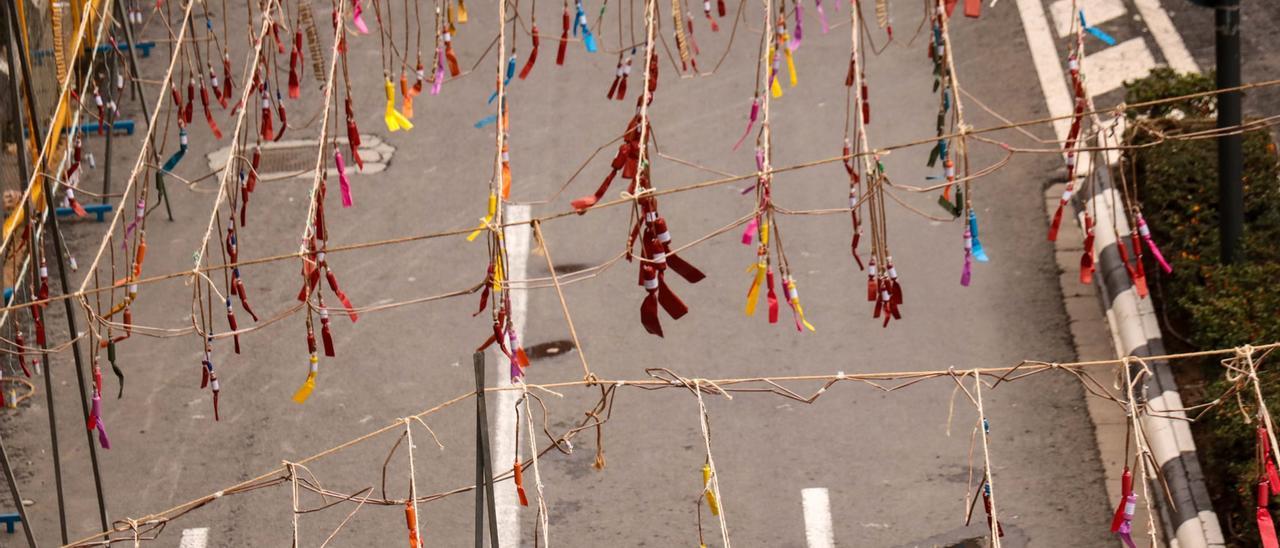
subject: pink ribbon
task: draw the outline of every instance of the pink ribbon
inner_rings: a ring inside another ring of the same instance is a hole
[[[794,52],[800,48],[803,38],[803,9],[802,2],[797,2],[795,6],[795,19],[796,17],[795,32],[793,38],[788,45],[789,49]]]
[[[432,95],[439,95],[444,77],[444,67],[445,60],[443,50],[438,47],[436,52],[437,56],[436,70],[435,70],[432,87],[430,93]]]
[[[1166,274],[1172,273],[1172,268],[1167,262],[1159,250],[1152,237],[1149,228],[1141,214],[1137,214],[1137,222],[1140,235],[1147,245],[1155,259]]]
[[[824,34],[828,33],[829,29],[828,21],[824,9],[820,0],[815,0],[816,7],[819,17],[822,33]],[[839,6],[839,1],[837,0],[835,5]]]
[[[363,11],[359,0],[352,0],[353,4],[353,22],[358,31],[362,34],[368,34],[369,32],[368,28],[362,18]]]

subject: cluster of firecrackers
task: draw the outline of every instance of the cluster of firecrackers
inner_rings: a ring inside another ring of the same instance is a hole
[[[341,206],[346,209],[354,205],[351,187],[346,171],[347,167],[338,138],[339,132],[332,128],[330,114],[337,112],[328,108],[329,103],[336,106],[338,65],[342,65],[345,120],[349,149],[358,168],[364,168],[358,152],[359,132],[355,124],[348,71],[346,27],[341,24],[346,15],[345,4],[340,4],[334,15],[334,43],[329,65],[324,77],[326,109],[322,119],[321,145],[317,151],[316,166],[308,216],[303,232],[301,277],[303,281],[296,299],[307,306],[305,321],[308,362],[307,374],[303,383],[295,392],[292,399],[297,404],[304,404],[316,387],[321,347],[326,358],[336,357],[331,314],[332,309],[325,301],[324,285],[353,324],[359,320],[358,312],[340,285],[327,255],[329,237],[325,206],[328,189],[327,157],[330,150],[338,179]],[[367,32],[359,4],[354,2],[351,12],[358,31]],[[412,94],[404,97],[405,110],[412,114]],[[406,92],[407,80],[402,66],[401,82],[402,92]],[[315,324],[318,316],[320,327],[320,344],[317,344]],[[409,47],[409,32],[406,22],[405,47]],[[394,90],[387,88],[390,102],[394,100]],[[382,18],[375,4],[380,30]],[[332,125],[338,124],[335,116]]]
[[[215,309],[225,312],[227,331],[236,354],[241,354],[239,335],[242,329],[236,315],[236,304],[256,322],[260,319],[251,307],[243,273],[238,264],[244,246],[239,234],[249,224],[248,204],[259,180],[264,145],[281,139],[289,127],[284,95],[278,86],[282,80],[286,82],[289,100],[301,97],[302,38],[305,31],[301,13],[289,14],[283,7],[263,6],[255,48],[243,75],[249,84],[241,89],[237,98],[227,50],[223,47],[224,77],[219,82],[212,64],[212,49],[204,66],[209,69],[208,87],[201,78],[200,89],[203,110],[215,138],[220,139],[222,135],[213,119],[208,89],[212,89],[217,103],[234,117],[231,152],[221,173],[217,198],[210,215],[208,233],[195,259],[199,268],[214,236],[223,261],[223,291],[216,291],[212,282],[197,284],[193,306],[199,317],[194,318],[202,341],[201,388],[211,389],[215,421],[220,419],[219,403],[221,388],[214,357],[215,329]],[[171,172],[186,151],[186,124],[190,123],[194,100],[192,89],[201,72],[190,69],[187,100],[184,105],[176,87],[170,88],[180,121],[181,149],[162,167],[162,172]],[[281,75],[277,58],[287,52],[284,37],[288,35],[286,20],[296,28],[289,41],[292,47],[288,76]],[[205,32],[215,46],[228,43],[227,28],[223,27],[221,43],[206,14]],[[200,66],[198,39],[193,30],[189,37],[193,62],[188,64],[189,69]],[[226,203],[225,217],[221,207]],[[252,108],[256,101],[260,109]]]
[[[798,85],[798,81],[794,58],[794,51],[799,48],[802,31],[802,21],[803,11],[798,0],[795,2],[796,26],[796,38],[793,40],[788,32],[786,2],[782,0],[779,4],[776,20],[772,22],[775,30],[767,35],[771,36],[768,47],[766,71],[767,86],[773,98],[781,98],[783,94],[783,89],[779,81],[779,74],[781,70],[783,60],[785,60],[789,86],[794,87]]]
[[[1093,109],[1081,63],[1084,58],[1085,35],[1089,34],[1106,43],[1113,44],[1115,40],[1098,28],[1087,26],[1081,9],[1078,21],[1074,26],[1072,52],[1068,60],[1068,71],[1071,79],[1075,104],[1064,152],[1066,158],[1067,176],[1066,188],[1051,222],[1049,240],[1056,240],[1064,211],[1073,194],[1078,173],[1078,159],[1083,154],[1086,113]],[[1118,253],[1138,296],[1143,299],[1149,294],[1144,258],[1147,252],[1166,274],[1172,273],[1172,267],[1164,257],[1154,239],[1141,209],[1136,180],[1126,177],[1124,167],[1119,167],[1118,174],[1119,191],[1126,205],[1117,214],[1124,215],[1130,228],[1129,245],[1113,225],[1113,229]],[[1096,253],[1094,249],[1096,222],[1095,212],[1087,206],[1084,210],[1084,248],[1080,262],[1080,281],[1084,284],[1091,284],[1096,268]],[[1105,147],[1111,131],[1096,132],[1100,147]],[[1118,127],[1122,120],[1118,113],[1112,127]],[[1085,174],[1086,183],[1092,185],[1092,174]],[[1105,152],[1094,151],[1093,157],[1104,156]],[[1096,208],[1098,194],[1091,190]]]
[[[1280,547],[1274,522],[1269,511],[1269,499],[1271,494],[1280,492],[1280,476],[1277,472],[1275,453],[1275,449],[1272,445],[1272,439],[1262,417],[1258,417],[1260,424],[1257,429],[1256,460],[1257,464],[1256,503],[1256,522],[1258,529],[1261,543],[1264,548],[1275,548]]]
[[[784,300],[792,310],[797,331],[816,329],[805,317],[794,278],[783,247],[772,198],[772,182],[773,176],[769,94],[763,94],[760,111],[761,119],[755,150],[756,183],[754,187],[756,200],[754,213],[744,229],[741,242],[749,247],[755,242],[756,256],[754,263],[746,271],[752,276],[746,297],[745,314],[750,317],[755,314],[761,294],[765,296],[769,323],[777,323],[779,318],[779,304],[776,290],[779,280],[775,280],[774,265],[777,265]],[[766,32],[761,40],[778,45],[785,44],[784,8],[773,33]],[[764,67],[771,80],[774,73],[766,68],[776,58],[776,51],[770,51],[759,63]],[[769,85],[757,81],[755,95],[762,96],[761,88]],[[765,11],[772,14],[772,8]]]
[[[989,258],[980,240],[978,218],[973,202],[965,123],[951,48],[948,24],[956,4],[956,0],[945,0],[935,4],[931,19],[931,38],[928,48],[928,54],[933,63],[934,78],[933,90],[939,93],[939,106],[935,129],[938,140],[928,156],[927,166],[934,169],[941,162],[943,174],[929,179],[944,179],[943,190],[937,201],[947,213],[960,220],[963,226],[963,245],[964,259],[960,279],[961,286],[969,286],[972,280],[973,261],[988,262]],[[966,0],[965,16],[978,17],[980,4]]]
[[[296,403],[303,404],[315,388],[318,371],[319,358],[314,326],[315,316],[319,318],[321,339],[324,356],[331,358],[337,356],[332,332],[331,306],[326,305],[321,279],[324,278],[324,284],[353,324],[359,320],[358,312],[347,295],[341,288],[336,274],[329,263],[327,255],[328,235],[324,206],[327,191],[326,176],[322,170],[313,198],[310,223],[304,247],[304,255],[301,273],[303,281],[297,297],[298,302],[307,303],[308,311],[306,317],[306,338],[308,353],[308,373],[303,385],[295,392],[293,399]],[[335,156],[340,159],[340,150],[335,146]],[[340,173],[340,178],[345,179],[345,174]]]
[[[878,153],[872,151],[867,134],[871,111],[865,78],[865,57],[862,52],[860,30],[860,9],[851,9],[851,53],[845,84],[849,91],[846,106],[846,131],[843,148],[844,166],[849,178],[849,205],[852,223],[851,253],[858,267],[867,271],[867,300],[874,304],[872,318],[882,319],[882,326],[888,327],[889,321],[902,318],[903,292],[888,244],[884,189],[888,179]],[[870,226],[870,248],[869,257],[865,266],[858,251],[865,224]]]
[[[508,144],[510,133],[508,109],[507,86],[514,76],[516,60],[514,45],[511,56],[505,60],[498,55],[495,77],[495,91],[488,103],[497,103],[492,118],[495,129],[495,153],[493,171],[488,182],[489,190],[487,211],[478,228],[468,236],[468,241],[474,241],[482,234],[488,233],[489,260],[476,317],[488,308],[490,312],[492,332],[476,351],[480,352],[495,344],[509,362],[510,379],[514,382],[522,378],[530,361],[519,339],[513,319],[507,266],[509,262],[506,245],[505,204],[510,195],[512,180]],[[506,26],[506,2],[499,6],[499,34],[497,42],[498,51],[505,51],[508,34]],[[511,35],[515,35],[513,19]],[[476,125],[483,128],[489,123]]]
[[[659,212],[654,190],[648,144],[652,137],[648,114],[659,80],[659,66],[654,37],[657,13],[656,3],[652,0],[646,2],[645,18],[646,40],[643,86],[636,103],[635,112],[628,123],[617,152],[610,165],[610,170],[594,194],[572,200],[572,207],[581,214],[600,201],[618,174],[630,181],[625,196],[632,197],[632,219],[627,246],[627,260],[635,260],[637,244],[640,258],[638,283],[647,292],[640,309],[641,323],[647,332],[662,337],[664,333],[660,320],[659,307],[676,320],[688,313],[688,307],[672,290],[665,277],[669,269],[691,283],[701,281],[706,275],[672,251],[672,237],[667,221]]]

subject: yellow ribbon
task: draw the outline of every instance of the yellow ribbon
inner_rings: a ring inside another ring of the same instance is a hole
[[[796,290],[795,284],[793,280],[786,281],[788,292],[791,296],[790,302],[795,309],[798,316],[803,325],[812,332],[817,331],[811,323],[807,321]]]
[[[745,308],[745,314],[748,316],[753,316],[755,311],[758,299],[760,286],[761,286],[766,274],[766,264],[762,258],[752,267],[747,268],[749,273],[754,268],[756,272],[748,293]]]
[[[793,54],[790,48],[784,46],[782,49],[783,51],[786,62],[789,75],[789,82],[791,87],[797,87],[797,77],[795,69]],[[781,37],[784,44],[789,41],[789,36],[784,33]]]
[[[784,95],[782,89],[777,79],[772,77],[773,75],[772,69],[773,65],[773,60],[776,54],[775,49],[771,47],[769,51],[768,57],[770,61],[766,71],[766,80],[773,80],[770,87],[773,98],[780,98]]]
[[[480,225],[471,233],[467,236],[467,241],[473,241],[480,235],[493,220],[496,215],[497,203],[497,194],[491,193],[489,197],[487,215],[481,221]]]
[[[316,385],[316,380],[317,374],[316,369],[318,362],[318,358],[314,354],[310,358],[311,368],[303,385],[296,391],[292,397],[293,401],[298,404],[303,404],[307,400],[314,390]]]
[[[388,76],[384,83],[386,99],[387,100],[384,119],[389,131],[394,132],[404,129],[405,131],[412,130],[414,126],[405,116],[395,109],[394,102],[394,86]]]
[[[457,22],[464,24],[468,22],[468,13],[465,4],[463,0],[458,0]]]
[[[704,488],[708,505],[712,514],[718,517],[719,513],[719,506],[713,490],[709,485],[711,477],[711,469],[709,464],[704,464],[702,471]]]

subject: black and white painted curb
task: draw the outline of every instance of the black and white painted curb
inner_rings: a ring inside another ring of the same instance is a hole
[[[1222,547],[1225,543],[1217,515],[1213,510],[1189,425],[1172,371],[1165,361],[1146,362],[1154,373],[1144,388],[1150,412],[1142,416],[1142,426],[1152,453],[1159,466],[1172,499],[1172,505],[1158,481],[1152,482],[1151,492],[1160,494],[1154,497],[1169,545],[1181,548]],[[1078,223],[1083,227],[1085,211],[1095,212],[1095,227],[1109,227],[1115,222],[1116,231],[1096,229],[1094,245],[1098,266],[1094,277],[1099,289],[1098,294],[1107,318],[1118,356],[1146,357],[1165,354],[1160,328],[1150,299],[1139,298],[1119,254],[1115,234],[1127,238],[1131,231],[1125,216],[1116,214],[1113,207],[1123,207],[1122,198],[1113,186],[1106,166],[1098,166],[1093,196],[1078,196],[1074,203]]]

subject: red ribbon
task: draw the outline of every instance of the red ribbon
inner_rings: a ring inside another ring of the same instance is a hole
[[[537,25],[534,23],[531,30],[532,40],[532,48],[529,57],[519,74],[519,79],[523,80],[527,78],[536,61],[539,48],[540,39]]]

